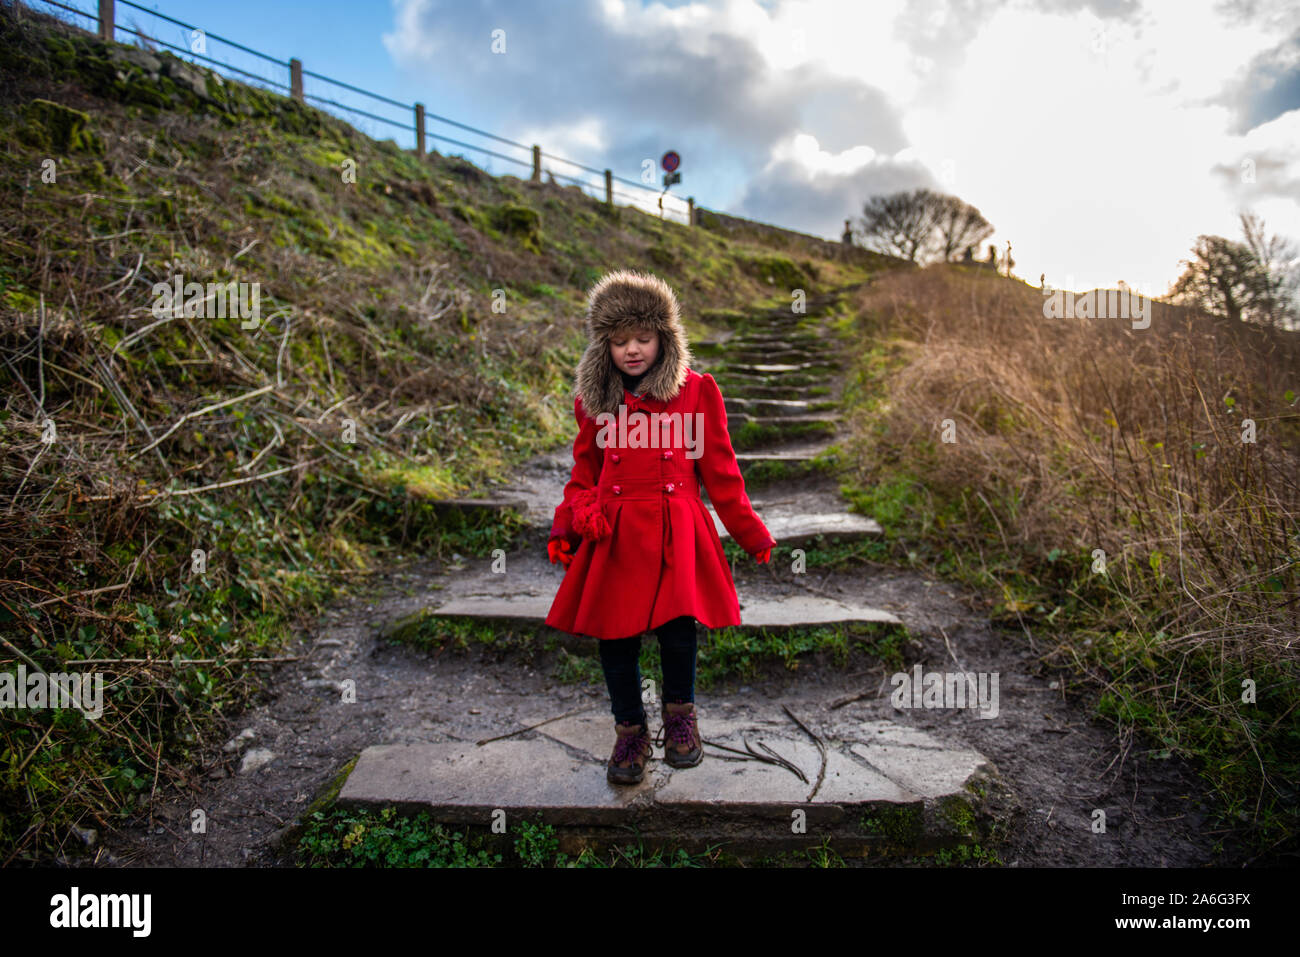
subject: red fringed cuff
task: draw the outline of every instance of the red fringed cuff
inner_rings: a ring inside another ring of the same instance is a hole
[[[580,534],[584,539],[592,541],[600,540],[610,534],[611,528],[597,500],[597,488],[581,490],[573,496],[571,505],[572,515],[572,528]]]

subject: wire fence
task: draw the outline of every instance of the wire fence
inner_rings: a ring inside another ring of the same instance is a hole
[[[593,199],[614,202],[615,198],[653,215],[689,224],[693,216],[693,199],[685,203],[671,194],[661,194],[652,186],[574,161],[425,110],[422,104],[405,103],[307,69],[295,58],[287,62],[228,38],[128,0],[99,0],[99,11],[91,12],[58,0],[34,0],[90,21],[89,29],[104,38],[116,40],[119,31],[133,38],[136,45],[147,50],[160,47],[199,65],[208,66],[235,79],[310,102],[343,119],[373,139],[382,139],[394,127],[408,135],[407,142],[422,154],[433,140],[438,151],[470,160],[469,155],[447,153],[446,145],[483,158],[478,165],[493,176],[523,168],[539,180],[543,175],[578,186]],[[428,130],[429,121],[463,131],[523,153],[518,155]],[[117,22],[117,5],[154,18],[158,23],[146,31],[133,16],[128,23]],[[223,59],[208,55],[208,44],[219,44]],[[594,174],[603,181],[594,183],[580,174]],[[614,189],[615,183],[632,188],[632,192]],[[400,118],[391,114],[394,109],[404,111]],[[79,27],[84,24],[61,17]],[[273,77],[276,72],[289,83]],[[389,115],[374,110],[386,109]]]

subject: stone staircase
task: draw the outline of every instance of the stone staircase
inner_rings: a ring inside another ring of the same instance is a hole
[[[645,839],[698,850],[721,843],[742,857],[805,848],[830,838],[840,854],[911,853],[978,839],[984,799],[1000,787],[997,769],[979,753],[891,720],[853,720],[802,704],[803,715],[765,700],[717,701],[697,695],[706,747],[701,766],[675,771],[656,759],[639,786],[620,789],[606,783],[603,771],[614,737],[607,701],[499,740],[377,745],[365,749],[338,795],[340,804],[419,808],[448,823],[486,823],[494,811],[504,810],[510,819],[539,812],[561,832],[562,850],[627,840],[630,827]],[[782,548],[863,539],[883,532],[875,520],[848,510],[827,470],[843,425],[837,410],[844,361],[841,342],[824,321],[825,310],[846,290],[810,298],[806,316],[779,310],[759,315],[714,339],[692,344],[696,369],[714,374],[725,398],[730,430],[753,506]],[[568,447],[526,463],[516,480],[484,497],[444,501],[444,508],[514,509],[539,533],[536,548],[508,557],[510,575],[496,573],[490,561],[470,561],[415,613],[389,627],[390,634],[429,617],[542,625],[563,572],[546,561],[544,542],[573,462]],[[902,624],[896,614],[869,604],[799,586],[780,595],[760,579],[736,576],[743,630]],[[595,640],[562,636],[564,647],[593,655]],[[720,538],[730,537],[710,507]]]

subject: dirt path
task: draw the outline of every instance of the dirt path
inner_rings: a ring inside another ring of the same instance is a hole
[[[483,653],[431,655],[379,642],[376,625],[408,614],[428,601],[429,590],[448,583],[449,573],[425,565],[384,575],[372,601],[353,597],[325,616],[315,633],[300,636],[289,652],[305,659],[276,670],[267,703],[252,709],[230,731],[251,731],[238,753],[222,753],[202,778],[194,800],[167,800],[157,807],[154,826],[129,828],[110,839],[102,864],[214,866],[287,865],[276,846],[279,835],[350,760],[369,744],[482,739],[587,706],[608,710],[604,687],[575,687],[550,680],[544,662],[499,661]],[[797,672],[729,685],[698,695],[705,735],[710,717],[744,717],[752,703],[779,700],[812,714],[849,695],[873,691],[871,697],[834,710],[839,720],[892,719],[974,747],[992,759],[1023,806],[1001,858],[1011,866],[1191,866],[1215,863],[1196,778],[1177,760],[1149,761],[1138,744],[1123,750],[1105,725],[1091,720],[1082,702],[1064,700],[1038,668],[1025,636],[996,631],[943,585],[913,574],[883,569],[861,576],[831,576],[822,587],[831,593],[866,593],[887,607],[893,603],[919,643],[906,657],[929,668],[946,668],[954,654],[963,670],[1001,673],[1001,711],[989,721],[963,710],[893,710],[880,668],[864,674],[838,671],[828,664],[803,664]],[[345,704],[321,678],[356,681],[357,704]],[[210,828],[205,838],[189,834],[187,821],[196,806],[206,810]],[[1091,833],[1091,815],[1096,807],[1106,810],[1107,834]],[[259,770],[239,771],[267,756],[272,756]]]

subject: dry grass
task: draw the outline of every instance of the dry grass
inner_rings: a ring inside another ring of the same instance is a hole
[[[861,484],[866,489],[892,482],[905,498],[906,534],[931,537],[972,578],[1000,589],[1008,616],[1057,640],[1046,656],[1084,671],[1104,687],[1102,706],[1123,725],[1145,725],[1177,752],[1206,754],[1208,739],[1237,750],[1241,766],[1254,765],[1256,812],[1270,798],[1283,805],[1295,796],[1284,769],[1295,767],[1300,611],[1297,565],[1300,560],[1300,335],[1223,322],[1157,303],[1149,328],[1135,330],[1127,319],[1047,319],[1039,290],[973,269],[940,267],[886,276],[860,297],[866,343],[890,343],[896,355],[883,400],[859,411],[859,427],[875,436],[861,454]],[[1259,704],[1242,702],[1242,680],[1255,679]],[[952,420],[956,442],[942,442],[943,420]],[[1247,418],[1255,423],[1256,442],[1243,442]],[[1104,552],[1105,575],[1094,569],[1095,549]]]

